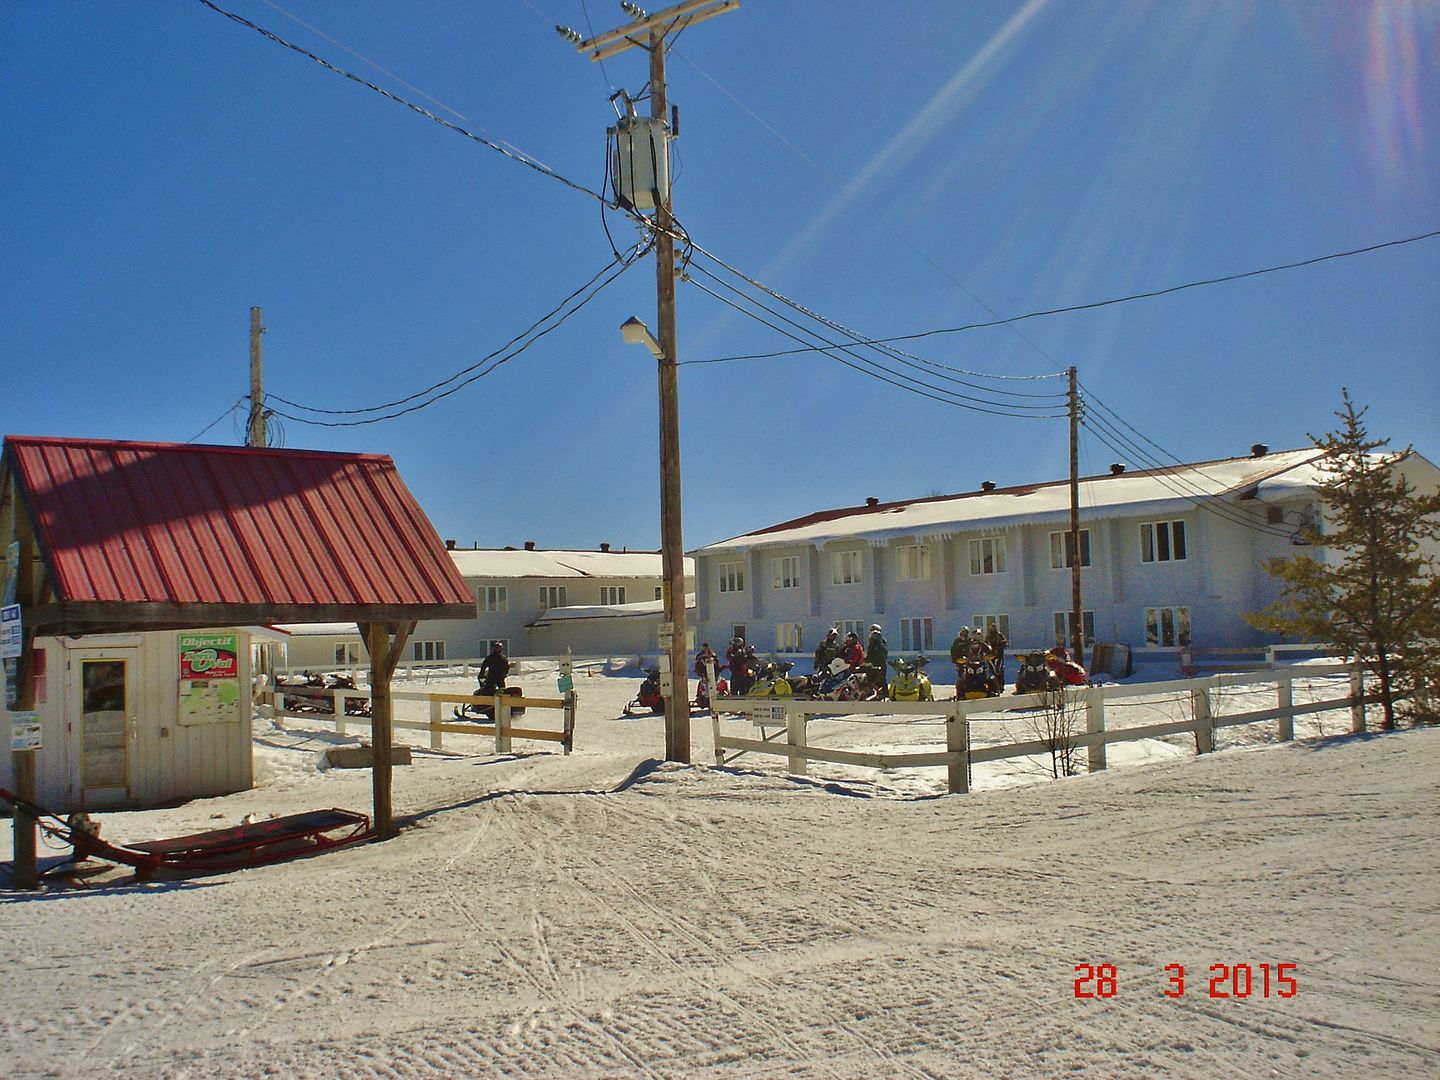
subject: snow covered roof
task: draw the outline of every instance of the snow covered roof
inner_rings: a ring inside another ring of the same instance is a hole
[[[1062,523],[1069,519],[1069,482],[1064,480],[961,494],[821,511],[700,548],[705,555],[742,551],[762,545],[822,545],[832,540],[857,539],[876,545],[907,537],[944,539],[960,531],[1013,528],[1023,524]],[[1082,519],[1091,520],[1137,513],[1179,513],[1192,508],[1198,496],[1229,496],[1249,492],[1266,483],[1277,484],[1290,472],[1307,466],[1322,454],[1313,448],[1146,470],[1104,474],[1080,479],[1079,499]],[[1308,469],[1300,483],[1312,486],[1314,469]]]
[[[662,560],[659,552],[634,552],[506,549],[456,550],[450,552],[456,566],[465,578],[638,578],[659,579],[662,575]],[[685,558],[685,574],[694,573],[693,559]]]
[[[656,599],[615,605],[580,605],[549,609],[529,627],[537,627],[578,620],[609,618],[630,618],[659,616],[663,614],[663,600]],[[693,611],[696,605],[695,594],[689,592],[686,596],[686,610]]]

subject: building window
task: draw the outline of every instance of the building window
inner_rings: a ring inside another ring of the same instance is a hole
[[[1142,556],[1142,562],[1182,561],[1186,559],[1186,547],[1185,524],[1183,520],[1149,523],[1140,524]]]
[[[445,651],[445,641],[412,641],[412,659],[416,661],[442,661],[446,659]]]
[[[360,647],[358,643],[337,643],[334,648],[334,661],[336,665],[351,666],[359,663]]]
[[[857,550],[836,552],[832,553],[832,583],[836,585],[861,583],[863,579],[862,574],[862,553]]]
[[[540,605],[542,610],[567,606],[567,586],[541,586],[539,590],[540,594]]]
[[[600,605],[607,606],[622,605],[626,603],[626,590],[624,586],[600,586]]]
[[[744,591],[744,581],[743,562],[736,562],[719,563],[717,567],[719,578],[719,593]]]
[[[654,590],[654,600],[663,600],[663,587],[657,586]]]
[[[1052,566],[1055,569],[1071,568],[1074,564],[1073,540],[1069,530],[1049,532]],[[1079,529],[1080,565],[1086,567],[1091,565],[1090,529]]]
[[[777,623],[776,628],[776,651],[781,652],[797,652],[802,650],[802,625],[797,623]]]
[[[1173,607],[1145,608],[1145,632],[1147,645],[1159,647],[1188,647],[1191,643],[1191,628],[1188,607]]]
[[[839,620],[835,625],[843,641],[848,634],[853,633],[863,641],[867,637],[866,624],[861,620]]]
[[[797,588],[799,584],[799,560],[798,555],[772,558],[772,566],[773,588],[780,589]]]
[[[486,586],[480,588],[477,592],[480,610],[488,612],[508,612],[508,589],[504,586]]]
[[[971,575],[1006,573],[1006,540],[1003,536],[994,538],[973,539],[968,542],[970,569]]]
[[[981,638],[986,638],[993,627],[1009,642],[1009,629],[1008,614],[975,614],[973,618],[973,627]]]
[[[928,544],[917,544],[915,545],[901,545],[896,548],[896,559],[897,581],[913,580],[925,580],[930,578],[930,553]]]
[[[741,640],[747,640],[747,628],[746,624],[732,624],[732,640],[737,638]]]
[[[904,652],[929,650],[933,648],[933,620],[929,617],[911,617],[900,619],[900,650]]]
[[[1073,631],[1074,621],[1072,612],[1056,612],[1053,619],[1053,627],[1056,644],[1069,647],[1073,641]],[[1093,610],[1082,610],[1082,625],[1085,645],[1093,645],[1095,638],[1095,614]]]

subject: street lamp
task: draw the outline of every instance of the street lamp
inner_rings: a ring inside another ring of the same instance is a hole
[[[626,343],[644,345],[657,361],[659,387],[661,540],[663,620],[660,629],[662,695],[665,700],[666,759],[684,763],[690,762],[690,727],[685,598],[686,594],[681,519],[681,503],[678,395],[675,360],[638,317],[633,316],[620,326],[622,338]],[[673,306],[667,323],[665,305],[661,305],[661,331],[674,345]]]

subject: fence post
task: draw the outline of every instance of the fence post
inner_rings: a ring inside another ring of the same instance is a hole
[[[442,732],[440,727],[442,723],[442,703],[432,695],[429,704],[430,746],[432,750],[438,751],[442,749]]]
[[[806,730],[807,716],[803,711],[799,711],[794,703],[787,701],[784,705],[787,732],[788,770],[792,775],[807,775],[808,760],[794,751],[806,748]]]
[[[330,694],[336,734],[342,735],[347,734],[347,723],[344,705],[344,691],[335,688]]]
[[[1277,707],[1282,710],[1291,710],[1293,706],[1293,672],[1287,668],[1279,672],[1277,690]],[[1279,718],[1279,730],[1278,735],[1280,741],[1292,741],[1294,737],[1294,712],[1285,711]]]
[[[1093,687],[1087,690],[1086,711],[1086,734],[1103,736],[1106,730],[1104,689]],[[1103,771],[1107,766],[1107,743],[1102,738],[1088,745],[1088,768],[1090,772]]]
[[[496,694],[493,700],[493,714],[495,726],[495,749],[497,753],[507,753],[511,751],[510,721],[510,708],[506,695]]]
[[[1191,691],[1192,714],[1194,719],[1197,754],[1213,752],[1215,748],[1215,734],[1208,685]]]
[[[565,755],[569,755],[573,750],[577,703],[576,691],[572,690],[565,692],[563,713],[564,735],[562,745]]]
[[[1358,661],[1349,671],[1351,726],[1352,733],[1363,733],[1366,729],[1365,704],[1363,699],[1364,689],[1363,667]]]
[[[949,793],[968,793],[970,786],[970,771],[968,717],[955,705],[946,719],[946,732],[947,752],[960,755],[959,761],[952,760],[947,768]]]

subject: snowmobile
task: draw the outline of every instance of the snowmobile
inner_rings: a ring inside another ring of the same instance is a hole
[[[769,660],[762,665],[757,679],[746,695],[750,697],[799,697],[808,698],[814,696],[812,680],[805,676],[793,676],[789,674],[794,665],[793,661]]]
[[[986,656],[982,647],[978,643],[972,645],[970,653],[963,666],[958,670],[957,699],[974,700],[998,695],[1003,687],[1003,677],[997,671],[994,662]]]
[[[878,677],[883,685],[883,677],[874,665],[862,664],[850,669],[842,658],[831,663],[832,675],[823,681],[816,696],[827,700],[858,701],[870,697]]]
[[[693,706],[695,708],[708,710],[710,706],[710,697],[708,681],[702,676],[698,681]],[[715,697],[720,698],[726,698],[730,696],[730,687],[728,682],[725,678],[717,676]]]
[[[347,715],[362,716],[368,717],[372,715],[371,701],[367,698],[351,697],[345,697],[344,711]],[[349,674],[336,673],[329,676],[325,684],[327,689],[357,690],[357,686],[353,676]]]
[[[1015,685],[1017,694],[1049,692],[1059,688],[1060,682],[1050,669],[1044,653],[1034,649],[1023,657],[1018,671]]]
[[[1083,666],[1070,658],[1068,650],[1062,646],[1055,646],[1046,653],[1046,662],[1053,676],[1062,684],[1073,686],[1086,686],[1090,684],[1087,672]]]
[[[327,696],[321,693],[326,687],[326,679],[321,675],[307,670],[299,675],[279,676],[276,681],[276,689],[285,695],[286,709],[290,712],[324,714],[333,714],[333,709]]]
[[[896,672],[895,678],[889,684],[889,698],[893,701],[933,701],[934,697],[932,684],[924,671],[924,667],[929,661],[924,655],[917,655],[911,660],[898,658],[889,662]]]
[[[456,706],[453,715],[456,720],[487,723],[494,722],[493,706],[489,704],[464,703]],[[523,697],[523,690],[517,686],[507,686],[502,678],[498,686],[482,678],[472,696],[490,698],[497,694],[519,698]],[[525,710],[522,706],[509,709],[511,718],[525,714]]]
[[[663,713],[665,709],[665,702],[661,692],[660,667],[651,667],[646,669],[646,678],[642,681],[636,697],[625,706],[624,713],[628,716],[634,716],[644,712],[655,714]]]

